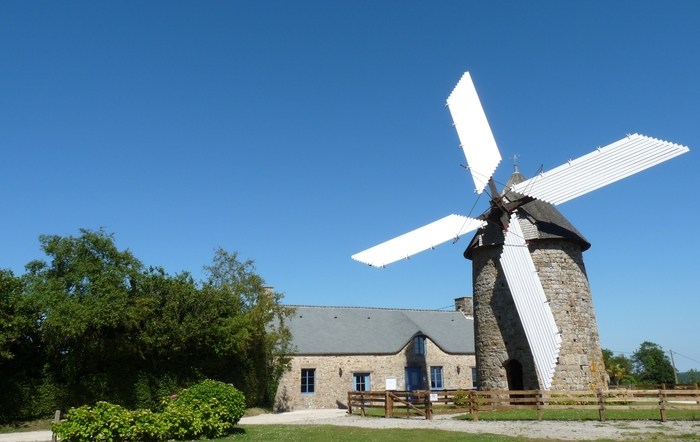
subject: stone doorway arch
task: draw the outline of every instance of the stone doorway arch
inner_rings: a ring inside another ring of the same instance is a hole
[[[523,368],[521,363],[516,359],[508,359],[503,365],[506,371],[508,386],[508,390],[524,390],[524,385]]]

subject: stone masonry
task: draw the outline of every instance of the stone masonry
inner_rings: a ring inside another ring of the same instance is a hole
[[[435,366],[443,367],[443,380],[445,389],[472,389],[472,369],[475,365],[475,355],[456,355],[445,353],[426,336],[426,356],[417,356],[415,352],[413,338],[398,354],[382,355],[298,355],[293,357],[290,370],[284,374],[279,384],[275,405],[275,411],[290,411],[304,409],[329,408],[347,408],[347,393],[354,389],[353,373],[368,373],[370,377],[370,389],[374,391],[384,391],[386,378],[396,378],[397,390],[405,390],[406,383],[405,374],[406,367],[420,367],[422,374],[422,389],[430,389],[430,367]],[[311,394],[301,394],[301,369],[315,369],[315,392]]]
[[[562,334],[562,343],[551,389],[583,390],[608,387],[591,295],[583,261],[581,246],[576,242],[564,239],[529,240],[530,252],[556,323]],[[476,361],[479,389],[508,389],[508,383],[505,366],[508,361],[517,359],[522,365],[524,389],[538,389],[540,384],[526,337],[499,260],[503,246],[491,245],[472,249]]]

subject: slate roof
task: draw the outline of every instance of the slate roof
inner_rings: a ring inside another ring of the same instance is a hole
[[[473,319],[465,317],[461,312],[452,311],[388,309],[351,307],[291,306],[296,309],[295,315],[289,318],[287,324],[293,336],[292,346],[296,346],[298,355],[355,355],[378,354],[397,354],[416,334],[422,334],[428,337],[446,353],[457,354],[474,354]]]
[[[553,205],[540,200],[535,200],[525,204],[517,209],[519,221],[526,240],[559,238],[568,239],[579,243],[584,251],[592,246],[583,236]],[[464,253],[464,258],[471,259],[472,250],[479,247],[504,244],[504,235],[500,226],[490,222],[486,227],[479,229],[474,236]],[[504,187],[507,192],[504,197],[511,202],[523,196],[520,194],[509,191],[510,187],[527,179],[516,170]]]

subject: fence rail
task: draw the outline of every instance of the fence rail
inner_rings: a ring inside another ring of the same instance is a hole
[[[471,413],[473,420],[478,421],[480,412],[488,412],[512,410],[537,410],[538,420],[542,420],[542,411],[567,409],[586,410],[598,410],[600,420],[605,421],[605,410],[659,410],[661,421],[666,422],[666,410],[700,410],[700,391],[697,384],[686,384],[682,385],[661,385],[662,388],[634,389],[615,389],[591,391],[549,390],[495,390],[485,391],[467,390],[413,391],[353,391],[348,393],[348,414],[358,409],[363,417],[367,408],[383,408],[385,417],[390,418],[400,414],[409,417],[420,416],[431,420],[434,413]]]

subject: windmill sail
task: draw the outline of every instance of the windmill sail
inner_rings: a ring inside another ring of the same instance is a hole
[[[536,176],[513,187],[513,191],[557,205],[654,166],[689,151],[688,147],[638,134],[634,134],[549,171]]]
[[[528,342],[543,389],[549,390],[552,380],[562,339],[535,268],[516,215],[512,213],[509,228],[506,234],[500,261],[502,267]]]
[[[377,267],[382,267],[396,261],[407,258],[417,253],[428,249],[450,240],[458,238],[464,234],[477,229],[483,225],[484,221],[453,214],[415,230],[353,255],[352,259]]]
[[[501,160],[501,156],[483,109],[472,81],[469,72],[465,72],[447,100],[447,104],[451,113],[457,133],[476,187],[476,192],[481,193]]]

